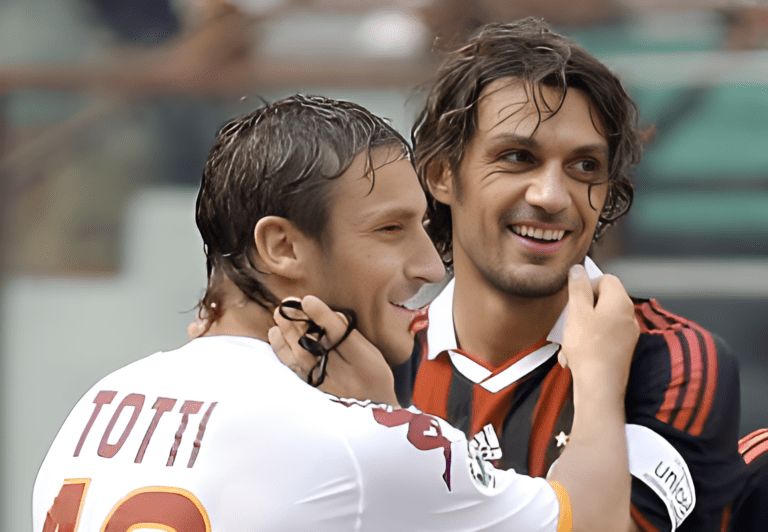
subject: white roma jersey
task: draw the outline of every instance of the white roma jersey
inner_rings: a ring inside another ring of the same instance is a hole
[[[174,351],[156,354],[129,365],[104,378],[84,396],[69,415],[51,447],[35,481],[33,508],[35,532],[127,532],[145,529],[172,532],[229,532],[295,530],[332,531],[501,530],[552,531],[569,529],[570,503],[563,489],[546,481],[495,470],[483,458],[483,449],[443,421],[421,413],[339,400],[305,384],[278,360],[268,343],[244,337],[220,336],[197,339]]]

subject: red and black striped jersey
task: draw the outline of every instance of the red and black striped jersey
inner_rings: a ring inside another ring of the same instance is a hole
[[[641,332],[632,363],[625,401],[632,490],[632,516],[645,531],[721,531],[728,516],[727,509],[746,482],[746,467],[738,451],[739,380],[737,363],[721,339],[694,323],[667,311],[652,299],[633,299]],[[425,412],[442,417],[471,437],[488,424],[494,427],[502,452],[498,467],[543,477],[566,446],[573,418],[572,382],[570,372],[556,362],[564,315],[549,335],[525,351],[513,355],[502,367],[492,367],[479,357],[458,348],[452,319],[453,281],[412,324],[416,340],[412,359],[395,369],[396,387],[401,404],[414,404]]]
[[[727,532],[763,532],[768,522],[768,429],[763,428],[755,431],[739,440],[739,451],[743,458],[749,472],[749,480],[745,488],[732,506],[730,524]]]

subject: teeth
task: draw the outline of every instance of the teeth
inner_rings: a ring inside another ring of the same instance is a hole
[[[541,240],[558,241],[564,237],[566,231],[564,230],[545,229],[531,227],[523,225],[512,226],[512,231],[524,237],[529,237]]]

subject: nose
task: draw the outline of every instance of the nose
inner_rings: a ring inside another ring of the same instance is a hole
[[[539,207],[549,213],[556,213],[564,210],[572,204],[572,200],[568,186],[569,177],[558,162],[553,161],[549,164],[542,166],[538,172],[532,177],[532,181],[527,188],[525,198],[527,202],[531,205]]]
[[[422,284],[429,283],[436,283],[443,279],[446,273],[444,265],[434,245],[424,229],[422,228],[413,243],[411,257],[407,265],[405,273],[408,279],[416,281]]]

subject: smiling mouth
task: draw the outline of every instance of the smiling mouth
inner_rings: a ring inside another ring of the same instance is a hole
[[[513,225],[508,227],[512,232],[522,237],[543,243],[552,243],[561,241],[569,231],[558,229],[545,229],[523,225]]]
[[[389,302],[394,306],[411,313],[416,312],[420,308],[417,302],[412,298],[402,303]]]

